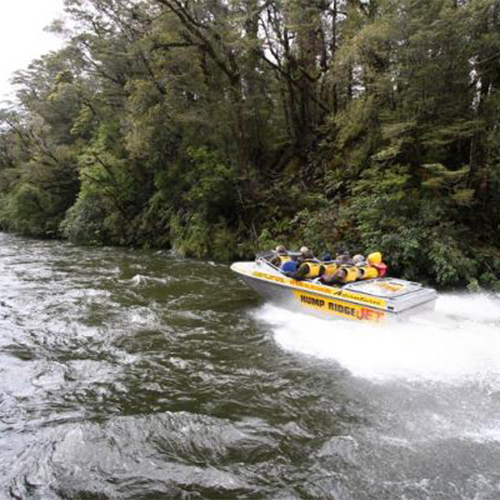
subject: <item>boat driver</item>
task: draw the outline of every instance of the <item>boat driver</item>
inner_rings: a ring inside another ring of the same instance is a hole
[[[290,257],[286,248],[284,245],[278,245],[275,250],[274,252],[274,256],[269,260],[270,263],[276,267],[281,268],[281,266],[287,262],[293,261],[291,257]]]

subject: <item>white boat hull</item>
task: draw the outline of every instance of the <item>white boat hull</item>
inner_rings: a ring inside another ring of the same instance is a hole
[[[235,263],[231,267],[247,284],[266,300],[279,306],[297,312],[302,312],[329,319],[342,318],[358,322],[385,323],[389,321],[405,319],[410,316],[434,309],[437,296],[435,290],[404,280],[385,278],[349,284],[342,287],[330,286],[309,280],[297,281],[287,277],[265,261]]]

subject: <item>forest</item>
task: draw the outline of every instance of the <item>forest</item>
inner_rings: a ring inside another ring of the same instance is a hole
[[[293,248],[306,244],[318,253],[346,248],[354,252],[382,251],[393,275],[449,287],[500,288],[500,0],[65,0],[65,16],[48,27],[66,41],[62,49],[45,55],[14,75],[16,101],[0,109],[0,229],[43,238],[65,238],[77,244],[168,248],[183,256],[224,260],[252,257],[254,253],[281,243]]]

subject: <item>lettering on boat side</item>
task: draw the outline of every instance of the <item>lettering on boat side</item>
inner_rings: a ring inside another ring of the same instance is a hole
[[[303,306],[331,313],[346,318],[354,320],[363,321],[380,322],[385,319],[385,312],[371,309],[361,306],[353,304],[346,304],[336,300],[323,298],[318,296],[306,294],[299,291],[294,294]]]
[[[307,305],[315,307],[321,309],[325,308],[326,302],[325,300],[306,295],[300,294],[299,293],[301,302]]]
[[[256,271],[253,274],[254,277],[268,280],[292,286],[297,288],[301,288],[339,297],[369,304],[378,307],[385,308],[386,304],[385,300],[374,297],[366,296],[361,294],[343,290],[342,289],[319,285],[305,281],[299,281]]]
[[[254,272],[253,275],[258,278],[263,278],[269,280],[270,280],[281,283],[286,283],[285,278],[284,278],[277,276],[272,275],[265,273],[258,272]]]
[[[343,298],[350,299],[366,303],[372,305],[385,308],[386,304],[385,300],[374,297],[365,296],[360,294],[342,290],[338,290],[335,295]]]

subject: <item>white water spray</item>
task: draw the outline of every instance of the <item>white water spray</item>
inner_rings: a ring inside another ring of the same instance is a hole
[[[400,379],[415,381],[434,381],[450,383],[462,383],[466,380],[476,382],[484,382],[500,388],[500,306],[497,299],[478,294],[444,295],[438,299],[435,315],[413,323],[394,324],[382,327],[343,321],[327,321],[299,313],[292,313],[268,304],[256,312],[257,318],[271,324],[276,341],[283,348],[324,359],[334,359],[355,376],[377,381]]]

